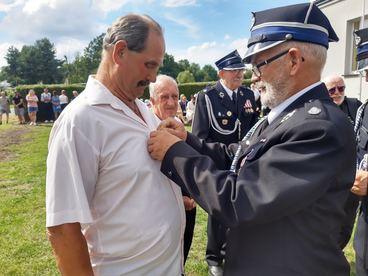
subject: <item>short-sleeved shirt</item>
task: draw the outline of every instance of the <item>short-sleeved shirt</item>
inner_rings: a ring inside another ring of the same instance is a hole
[[[46,198],[47,226],[53,226],[75,222],[81,223],[83,232],[86,238],[95,275],[182,275],[182,241],[185,222],[184,208],[180,189],[160,172],[161,162],[153,160],[147,151],[147,140],[151,131],[155,130],[159,121],[137,98],[136,102],[145,121],[140,118],[104,86],[92,77],[90,77],[85,90],[70,104],[68,112],[62,114],[54,125],[50,136],[46,183]]]
[[[14,96],[12,100],[13,100],[14,104],[17,105],[18,108],[24,108],[23,104],[18,105],[21,101],[23,98],[22,96]]]

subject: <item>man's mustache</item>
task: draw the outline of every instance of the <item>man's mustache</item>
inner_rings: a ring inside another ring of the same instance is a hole
[[[137,83],[137,87],[142,86],[148,86],[150,83],[150,81],[146,80],[142,80]]]

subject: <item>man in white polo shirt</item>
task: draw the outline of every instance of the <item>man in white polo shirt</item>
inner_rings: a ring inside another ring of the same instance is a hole
[[[156,129],[159,121],[138,98],[142,96],[149,83],[155,81],[158,68],[162,64],[165,50],[165,44],[161,27],[150,17],[131,14],[120,18],[107,30],[103,43],[102,61],[95,76],[90,76],[85,89],[70,105],[67,113],[63,113],[55,124],[50,136],[47,164],[46,195],[46,204],[48,235],[53,248],[60,271],[65,275],[181,275],[183,271],[182,243],[185,220],[183,203],[180,188],[170,182],[160,171],[160,162],[151,159],[145,148],[150,131]]]

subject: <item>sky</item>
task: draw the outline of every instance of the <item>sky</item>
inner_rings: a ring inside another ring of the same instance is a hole
[[[105,32],[109,25],[117,18],[128,13],[136,13],[149,15],[162,25],[164,29],[167,53],[174,56],[175,60],[185,59],[197,63],[201,66],[209,64],[214,66],[214,62],[237,48],[241,56],[245,53],[247,40],[250,34],[251,12],[287,5],[309,2],[308,0],[172,0],[0,0],[0,67],[7,64],[4,57],[9,47],[14,46],[20,51],[23,45],[32,45],[38,40],[46,37],[54,44],[57,58],[62,59],[66,56],[71,62],[78,53],[82,54],[84,49],[92,39]]]

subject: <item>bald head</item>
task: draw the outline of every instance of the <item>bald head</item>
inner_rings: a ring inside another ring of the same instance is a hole
[[[323,81],[325,84],[329,92],[329,94],[332,99],[335,103],[335,104],[340,105],[343,103],[345,96],[345,92],[344,94],[345,88],[345,84],[344,80],[341,76],[337,75],[330,75],[323,79]]]

